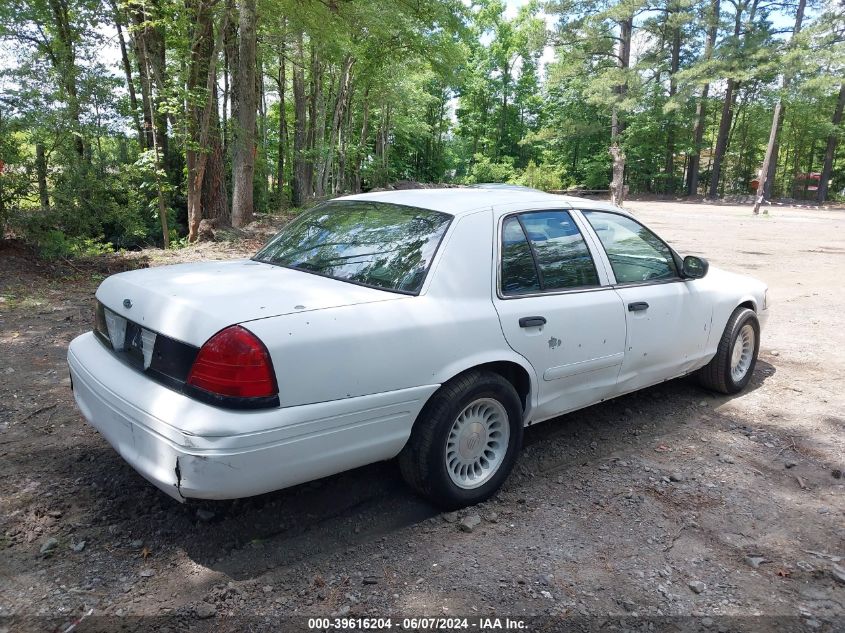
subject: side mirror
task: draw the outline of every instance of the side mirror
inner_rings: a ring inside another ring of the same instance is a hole
[[[687,256],[683,258],[682,276],[685,278],[696,279],[704,277],[707,273],[709,269],[709,263],[705,259],[695,256]]]

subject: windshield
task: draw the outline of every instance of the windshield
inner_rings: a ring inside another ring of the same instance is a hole
[[[255,260],[350,282],[408,294],[417,294],[422,286],[429,267],[452,216],[444,213],[382,202],[362,201],[333,201],[322,204],[305,213],[285,227],[255,256]]]

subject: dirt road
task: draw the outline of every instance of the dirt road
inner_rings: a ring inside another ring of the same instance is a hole
[[[713,265],[758,276],[769,284],[770,317],[752,385],[736,398],[717,396],[681,379],[533,427],[512,478],[493,501],[457,514],[442,515],[403,486],[394,463],[383,463],[260,498],[192,507],[179,505],[144,481],[82,419],[72,404],[64,358],[69,340],[92,327],[92,293],[101,276],[67,267],[65,277],[39,270],[22,250],[7,248],[0,256],[0,630],[47,630],[94,610],[88,621],[110,626],[119,618],[142,628],[166,630],[258,627],[292,615],[404,615],[604,617],[671,616],[693,616],[705,628],[734,630],[725,616],[780,616],[747,620],[767,628],[787,622],[792,630],[845,630],[845,387],[845,212],[775,208],[766,216],[752,217],[749,207],[634,201],[628,206],[684,254],[705,254]],[[255,242],[205,246],[156,258],[155,264],[187,257],[230,257],[254,249]],[[477,514],[482,523],[466,532],[460,521]]]

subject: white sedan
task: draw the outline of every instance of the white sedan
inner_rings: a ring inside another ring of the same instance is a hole
[[[741,391],[752,377],[767,309],[766,286],[755,279],[710,268],[701,257],[682,257],[631,214],[605,203],[526,190],[469,188],[371,193],[335,199],[306,212],[289,224],[252,259],[179,265],[126,272],[106,279],[97,291],[96,327],[71,342],[68,357],[75,399],[84,416],[137,471],[173,498],[227,499],[257,495],[396,456],[403,476],[413,488],[445,508],[457,508],[490,498],[508,476],[520,449],[524,427],[648,386],[695,372],[704,386],[727,394]]]

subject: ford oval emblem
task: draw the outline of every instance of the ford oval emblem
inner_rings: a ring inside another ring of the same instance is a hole
[[[129,309],[132,307],[132,303],[130,299],[128,298],[127,298],[123,300],[123,306],[128,309]]]

